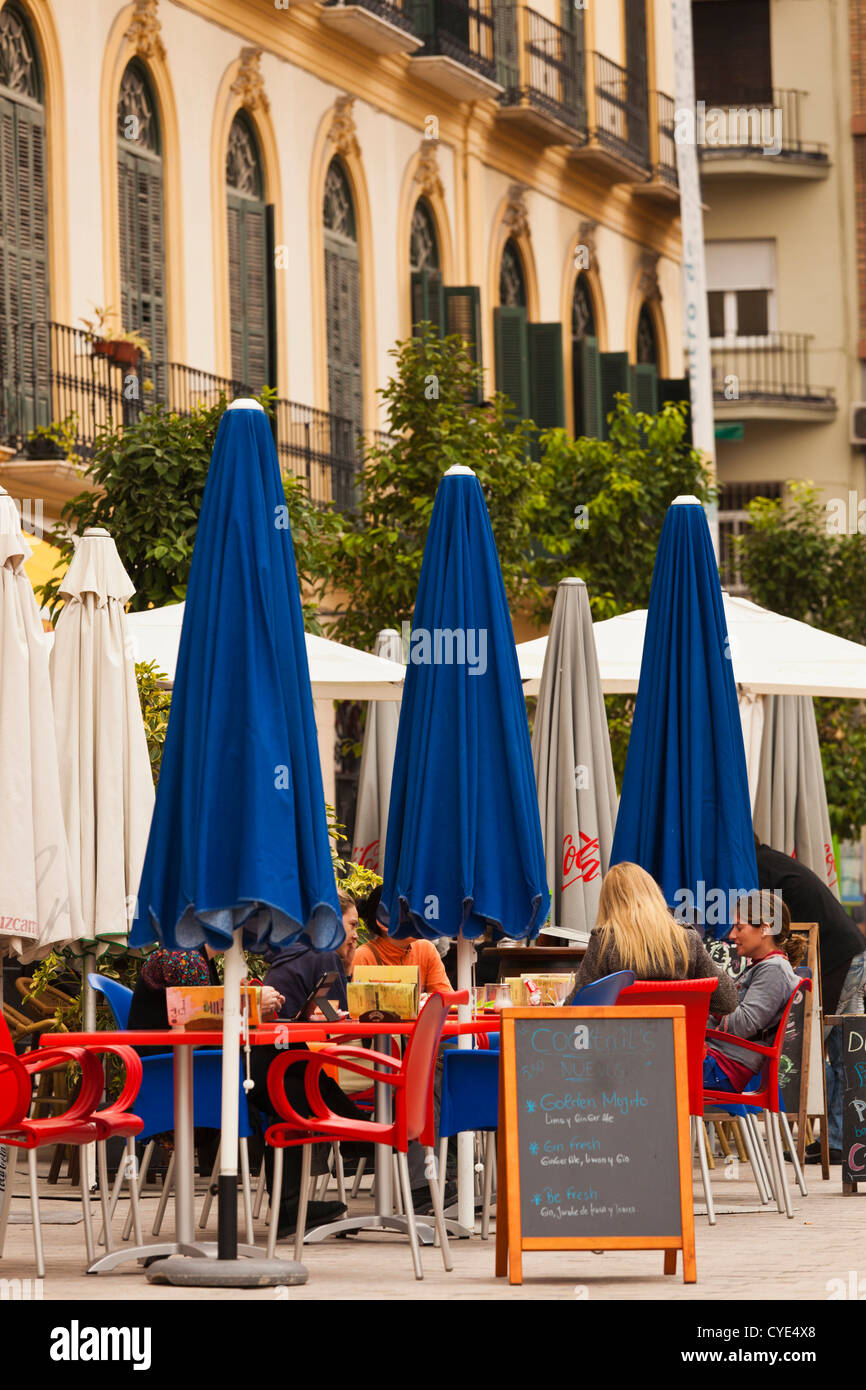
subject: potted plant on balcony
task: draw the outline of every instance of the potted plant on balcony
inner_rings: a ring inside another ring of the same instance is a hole
[[[109,320],[115,315],[114,309],[94,306],[95,317],[91,319],[81,318],[93,356],[104,356],[112,363],[120,367],[137,368],[141,359],[148,361],[151,355],[148,343],[140,332],[113,326]]]

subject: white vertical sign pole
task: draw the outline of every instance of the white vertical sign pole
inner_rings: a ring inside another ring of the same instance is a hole
[[[716,469],[712,382],[702,214],[697,137],[691,10],[691,0],[672,0],[674,56],[675,133],[680,192],[683,251],[683,326],[688,358],[693,441],[711,468],[714,481]],[[705,505],[715,552],[718,557],[718,507],[714,503]]]

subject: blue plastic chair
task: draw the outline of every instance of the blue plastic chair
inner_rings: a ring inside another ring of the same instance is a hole
[[[584,986],[575,993],[569,1002],[569,1006],[586,1006],[603,1007],[616,1005],[621,990],[635,983],[635,973],[630,970],[622,970],[601,978]]]
[[[481,1235],[483,1240],[488,1238],[494,1159],[495,1132],[498,1126],[499,1078],[500,1049],[491,1047],[487,1049],[460,1050],[448,1049],[441,1054],[443,1062],[439,1127],[440,1141],[440,1173],[443,1190],[448,1137],[465,1131],[486,1131],[484,1150],[484,1186]]]
[[[173,1052],[142,1057],[143,1078],[134,1106],[135,1113],[145,1122],[139,1138],[147,1143],[140,1168],[139,1191],[143,1189],[155,1145],[152,1136],[174,1130],[174,1063]],[[195,1052],[193,1059],[194,1126],[221,1129],[222,1053],[216,1050]],[[87,977],[90,987],[103,995],[120,1030],[127,1031],[133,991],[119,982],[91,972]],[[252,1244],[251,1223],[251,1204],[247,1139],[252,1133],[243,1084],[243,1069],[239,1067],[239,1134],[247,1216],[247,1239]],[[172,1154],[152,1234],[159,1234],[171,1186],[174,1158]],[[200,1226],[206,1225],[213,1196],[208,1190],[202,1212]],[[119,1196],[120,1184],[119,1177],[113,1191],[110,1211],[112,1216]],[[131,1212],[122,1238],[128,1238],[131,1227]]]

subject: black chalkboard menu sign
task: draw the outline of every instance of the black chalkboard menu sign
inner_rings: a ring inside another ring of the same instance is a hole
[[[866,1183],[866,1016],[843,1016],[841,1025],[843,1032],[843,1160],[843,1189],[848,1192],[855,1191],[857,1183]]]
[[[503,1011],[500,1062],[499,1190],[497,1204],[497,1274],[509,1272],[512,1284],[522,1282],[521,1250],[537,1249],[655,1248],[665,1251],[665,1273],[675,1272],[676,1249],[682,1249],[685,1282],[695,1281],[685,1022],[683,1007],[639,1005],[608,1008],[520,1009]]]

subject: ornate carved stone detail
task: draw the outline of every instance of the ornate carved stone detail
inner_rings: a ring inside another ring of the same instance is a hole
[[[503,217],[504,225],[508,228],[509,234],[517,238],[530,235],[529,221],[526,203],[527,186],[520,184],[512,184],[509,189],[508,200]]]
[[[585,219],[580,222],[578,237],[578,245],[587,249],[589,265],[582,268],[598,272],[597,247],[596,233],[598,225],[597,220]]]
[[[438,141],[423,139],[420,146],[420,157],[414,173],[414,182],[419,185],[420,192],[428,197],[444,197],[444,191],[438,164]]]
[[[135,0],[135,10],[125,36],[132,45],[138,55],[146,59],[165,59],[166,51],[161,37],[160,22],[158,15],[158,0]]]
[[[644,250],[641,255],[641,266],[638,290],[641,301],[660,302],[662,298],[658,280],[658,264],[660,257],[658,253]]]
[[[231,93],[238,95],[242,108],[252,112],[259,108],[265,112],[269,112],[269,101],[266,94],[264,80],[260,68],[260,63],[263,51],[260,47],[248,46],[241,49],[239,72],[231,86]]]
[[[345,157],[359,154],[359,147],[353,111],[354,97],[349,95],[342,95],[336,99],[330,130],[330,139],[337,152]]]

